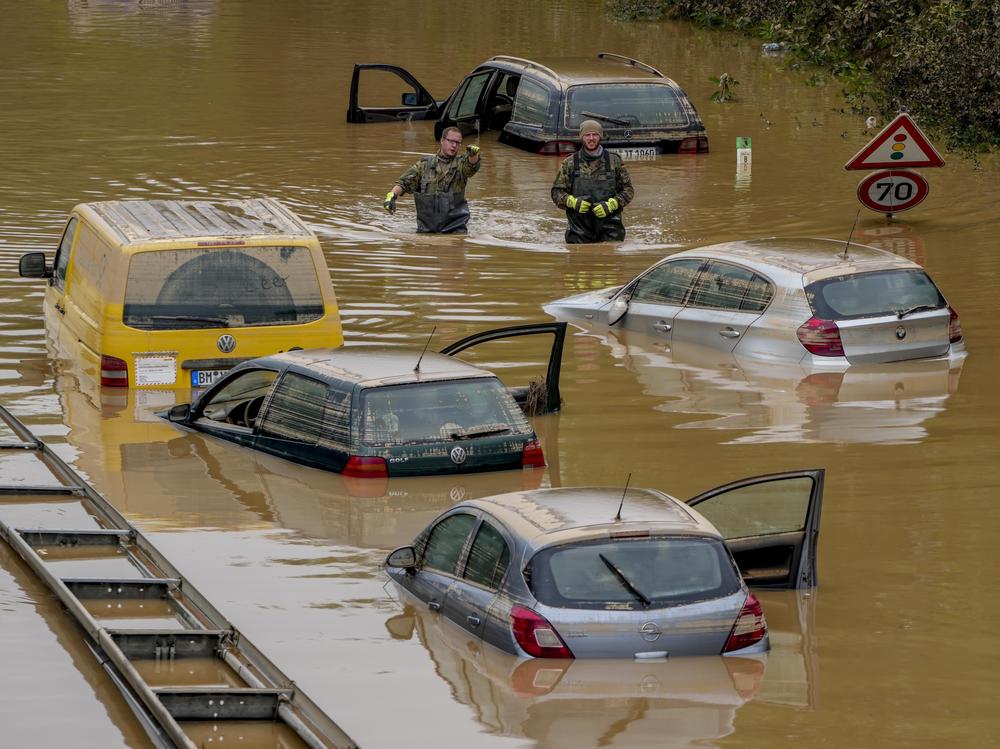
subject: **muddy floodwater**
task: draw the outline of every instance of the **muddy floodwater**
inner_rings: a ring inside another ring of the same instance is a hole
[[[54,251],[66,213],[76,202],[128,198],[280,198],[321,236],[349,341],[422,345],[433,326],[438,347],[484,327],[545,320],[542,302],[625,280],[673,250],[739,238],[779,235],[847,238],[857,211],[858,174],[841,167],[873,134],[860,118],[842,113],[836,84],[765,54],[754,40],[667,23],[612,24],[599,1],[478,3],[461,1],[393,3],[40,0],[6,5],[0,33],[0,400],[82,472],[236,624],[364,747],[771,746],[998,746],[996,622],[1000,619],[994,576],[1000,567],[1000,338],[996,289],[1000,279],[1000,159],[969,161],[945,152],[945,168],[923,170],[932,188],[923,204],[891,221],[863,209],[854,237],[921,262],[960,315],[970,355],[950,370],[916,365],[810,376],[700,352],[673,351],[621,335],[570,335],[562,371],[563,412],[534,420],[550,465],[543,471],[360,484],[181,431],[154,414],[190,393],[103,391],[71,361],[50,355],[41,314],[43,285],[17,276],[17,257],[30,250]],[[621,485],[626,479],[683,497],[738,478],[788,468],[827,468],[819,551],[819,588],[809,596],[774,591],[761,596],[775,649],[764,659],[677,659],[662,663],[518,663],[393,600],[379,567],[383,557],[455,500],[535,486]],[[563,218],[548,199],[558,162],[480,138],[484,166],[467,189],[472,213],[468,237],[417,237],[411,197],[390,217],[380,209],[383,196],[405,167],[436,148],[432,122],[346,125],[347,91],[355,61],[403,64],[440,99],[488,55],[589,56],[601,51],[625,53],[662,69],[684,87],[707,124],[711,153],[628,162],[637,196],[624,215],[629,235],[623,244],[566,248]],[[0,548],[0,746],[146,747],[146,736],[57,604],[5,545]],[[478,357],[515,385],[542,368],[542,348],[513,341]],[[709,76],[726,72],[739,81],[737,102],[716,105]],[[752,137],[752,173],[736,175],[736,137]],[[2,482],[32,482],[15,456],[0,463]],[[18,508],[0,509],[19,523],[59,523]],[[212,726],[201,726],[203,746],[212,746]]]

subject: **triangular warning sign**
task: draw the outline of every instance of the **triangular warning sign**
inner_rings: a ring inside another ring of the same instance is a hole
[[[902,112],[845,164],[845,170],[894,168],[942,167],[945,163],[941,156],[908,114]]]

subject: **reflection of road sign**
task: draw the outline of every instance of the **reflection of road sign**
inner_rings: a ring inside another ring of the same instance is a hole
[[[909,115],[902,113],[893,120],[877,135],[845,164],[845,169],[850,170],[892,168],[940,167],[946,163]]]
[[[858,185],[858,197],[862,204],[876,212],[891,214],[900,212],[916,206],[926,197],[929,191],[928,182],[918,173],[906,170],[882,170],[866,176]]]

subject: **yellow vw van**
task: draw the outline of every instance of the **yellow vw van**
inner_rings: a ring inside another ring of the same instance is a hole
[[[108,201],[79,204],[72,210],[51,267],[42,252],[27,253],[19,259],[20,276],[49,279],[44,304],[47,327],[59,350],[67,348],[107,386],[149,388],[202,387],[212,383],[234,365],[246,359],[291,349],[342,345],[343,335],[330,275],[316,235],[288,209],[273,198],[225,201],[163,200]]]

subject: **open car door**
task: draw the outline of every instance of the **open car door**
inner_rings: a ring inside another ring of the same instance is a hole
[[[546,377],[541,389],[531,385],[510,388],[513,397],[530,416],[560,410],[561,399],[559,384],[562,354],[564,346],[567,322],[550,322],[518,325],[484,331],[469,336],[447,346],[440,353],[453,356],[475,345],[504,338],[541,334],[552,334],[553,341],[549,356]]]
[[[417,80],[406,70],[397,66],[385,64],[355,64],[352,78],[347,123],[362,123],[404,120],[433,120],[439,118],[441,106]],[[373,100],[380,101],[375,105],[359,106],[361,74],[365,70],[380,71],[395,75],[399,80],[383,74],[366,84],[367,94]]]
[[[814,469],[772,474],[744,479],[716,488],[690,499],[688,503],[715,525],[723,536],[747,584],[753,586],[772,588],[810,588],[816,586],[816,552],[825,470]]]

